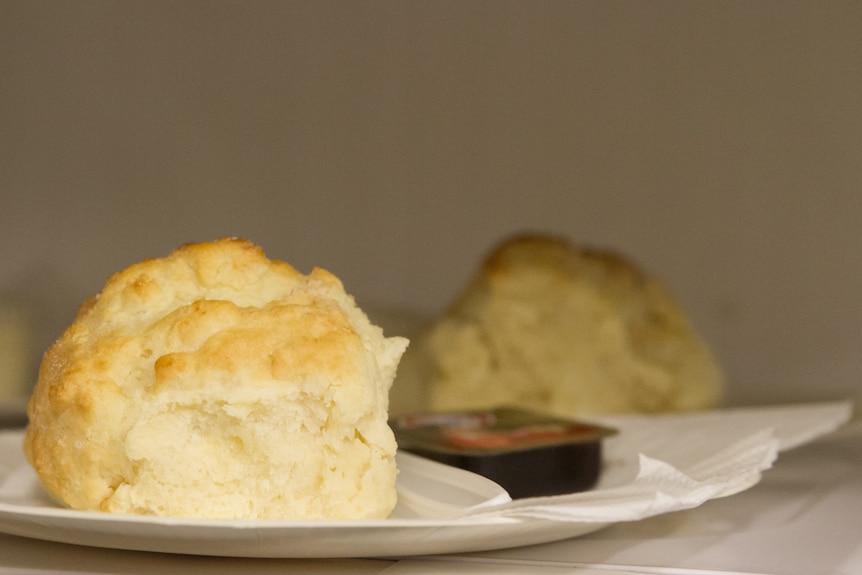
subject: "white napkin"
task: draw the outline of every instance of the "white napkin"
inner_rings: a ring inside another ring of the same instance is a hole
[[[751,487],[758,482],[763,471],[772,466],[780,451],[796,447],[836,429],[850,418],[853,410],[850,402],[825,403],[756,408],[736,408],[694,413],[653,416],[626,416],[602,418],[596,422],[618,428],[619,433],[605,442],[605,466],[603,478],[595,489],[577,494],[531,498],[470,508],[463,516],[534,517],[561,521],[606,523],[637,520],[663,513],[695,507],[710,499],[731,495]]]

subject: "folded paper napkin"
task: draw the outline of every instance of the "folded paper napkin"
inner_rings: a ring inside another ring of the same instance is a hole
[[[601,481],[593,490],[573,494],[522,499],[502,503],[491,502],[464,510],[462,517],[530,517],[562,521],[608,523],[637,520],[663,513],[696,507],[708,500],[735,494],[755,485],[781,452],[801,445],[836,429],[850,419],[853,409],[850,401],[757,408],[737,408],[694,413],[653,416],[622,416],[597,419],[596,423],[617,428],[620,433],[604,442],[605,467]]]

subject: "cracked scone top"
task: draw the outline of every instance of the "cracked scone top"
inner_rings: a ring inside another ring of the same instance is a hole
[[[348,295],[337,277],[319,268],[305,276],[284,262],[269,260],[258,246],[241,239],[226,239],[183,246],[165,258],[145,260],[111,276],[100,294],[84,303],[72,324],[46,353],[28,410],[30,420],[25,439],[25,452],[47,490],[57,499],[75,509],[181,517],[309,519],[313,518],[385,518],[395,505],[395,441],[387,422],[388,392],[408,340],[384,337]]]

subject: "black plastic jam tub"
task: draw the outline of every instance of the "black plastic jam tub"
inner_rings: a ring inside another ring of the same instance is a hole
[[[410,414],[393,418],[390,422],[400,449],[440,462],[480,474],[500,484],[513,499],[519,498],[574,493],[592,488],[600,476],[602,464],[602,440],[615,433],[613,429],[512,408],[487,410]]]

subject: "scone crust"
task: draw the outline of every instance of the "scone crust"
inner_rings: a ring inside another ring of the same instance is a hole
[[[229,238],[184,246],[164,258],[145,260],[111,276],[100,294],[84,303],[73,323],[46,353],[28,410],[30,420],[23,448],[49,493],[75,509],[180,516],[239,518],[299,518],[386,517],[395,504],[395,441],[386,422],[389,387],[407,340],[384,337],[348,295],[337,276],[318,268],[306,276],[284,262],[268,259],[260,247],[246,240]]]

